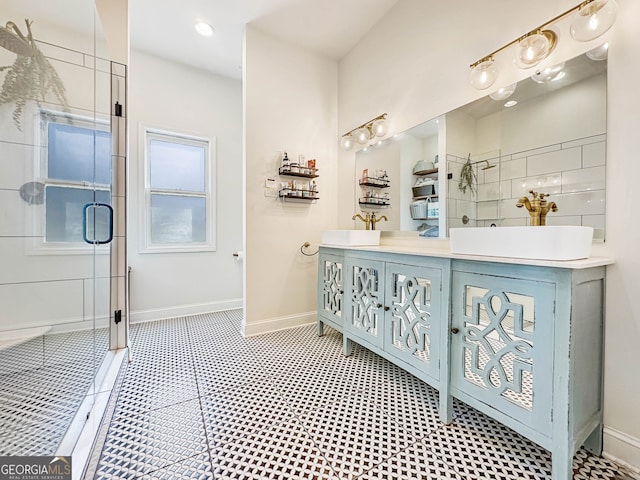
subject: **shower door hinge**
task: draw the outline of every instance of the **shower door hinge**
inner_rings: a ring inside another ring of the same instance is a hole
[[[114,313],[114,323],[117,324],[121,322],[122,318],[122,310],[115,310]]]
[[[114,107],[114,115],[118,117],[122,117],[123,112],[122,105],[117,101],[116,100]]]

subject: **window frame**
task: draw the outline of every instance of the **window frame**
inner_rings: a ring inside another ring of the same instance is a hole
[[[36,179],[44,185],[44,202],[35,209],[29,209],[34,232],[42,232],[33,234],[31,245],[28,249],[28,254],[39,255],[73,255],[106,254],[110,254],[110,245],[93,245],[82,241],[74,242],[47,241],[46,210],[46,187],[57,187],[87,190],[91,191],[95,190],[109,192],[112,204],[113,198],[113,151],[109,156],[111,179],[111,184],[101,184],[84,181],[68,180],[49,178],[49,146],[48,127],[50,123],[68,124],[71,119],[71,125],[95,131],[99,130],[107,133],[111,136],[111,127],[109,118],[92,117],[76,113],[62,112],[57,110],[45,108],[37,108],[37,120],[34,125],[35,147]]]
[[[216,200],[216,137],[211,137],[146,126],[141,126],[139,143],[141,152],[142,177],[141,220],[141,253],[173,253],[212,252],[217,250],[216,239],[216,225],[217,221]],[[173,190],[155,187],[151,187],[150,148],[151,140],[160,140],[179,144],[203,147],[205,148],[205,158],[204,191]],[[151,200],[152,195],[166,195],[185,196],[205,199],[205,232],[206,238],[204,242],[179,243],[153,243],[151,231],[152,227]]]

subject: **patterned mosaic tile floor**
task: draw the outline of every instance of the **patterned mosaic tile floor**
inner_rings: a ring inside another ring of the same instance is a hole
[[[11,455],[53,455],[62,440],[77,410],[92,384],[97,366],[101,363],[108,348],[108,329],[92,331],[88,330],[42,335],[0,351],[0,456]],[[96,356],[94,361],[94,338]]]
[[[95,473],[95,479],[363,479],[446,479],[545,480],[551,477],[551,454],[501,424],[461,403],[455,402],[455,422],[443,426],[437,419],[437,392],[411,375],[362,347],[356,347],[351,357],[342,356],[342,335],[326,327],[326,336],[318,338],[314,327],[305,327],[244,339],[239,333],[241,314],[240,310],[136,325],[131,328],[135,359],[124,373],[114,414]],[[574,480],[624,478],[613,463],[580,450],[574,459]]]

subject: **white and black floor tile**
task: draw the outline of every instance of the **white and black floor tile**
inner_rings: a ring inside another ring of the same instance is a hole
[[[108,328],[94,330],[86,330],[42,335],[0,351],[0,455],[50,455],[54,453],[65,434],[85,396],[93,386],[94,376],[108,349]]]
[[[454,422],[447,426],[438,421],[438,392],[410,374],[357,344],[348,358],[342,355],[342,335],[327,326],[323,337],[318,337],[315,325],[244,338],[240,335],[242,310],[232,311],[133,325],[134,360],[124,371],[113,416],[96,471],[94,479],[356,479],[549,480],[551,473],[551,453],[477,411],[454,399]],[[616,480],[623,478],[614,464],[580,450],[574,459],[574,480]]]

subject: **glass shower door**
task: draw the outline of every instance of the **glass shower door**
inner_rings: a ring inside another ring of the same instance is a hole
[[[109,348],[111,272],[111,247],[104,234],[110,232],[108,207],[112,202],[112,162],[110,132],[110,66],[92,0],[71,0],[74,16],[67,15],[53,2],[4,0],[0,23],[8,26],[0,41],[0,84],[0,292],[0,455],[70,455],[96,392],[96,375]]]

